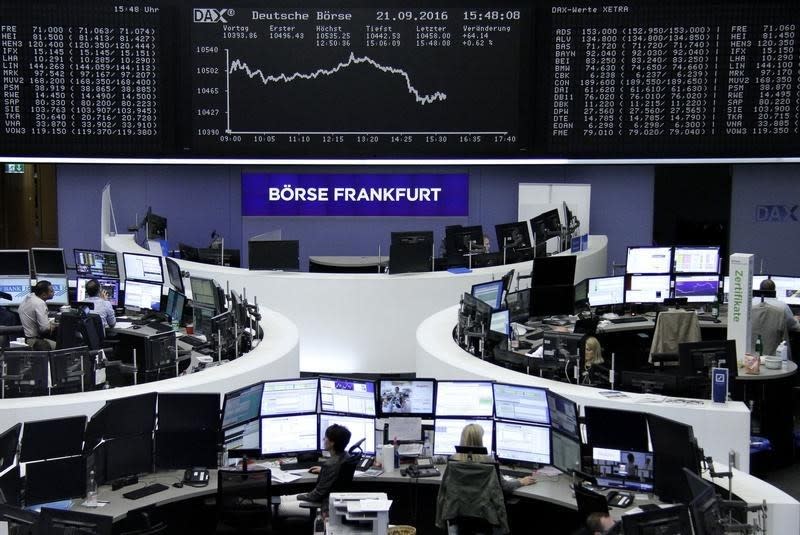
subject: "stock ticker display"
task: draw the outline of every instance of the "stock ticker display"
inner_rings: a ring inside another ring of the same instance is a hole
[[[583,158],[744,157],[791,156],[800,139],[800,67],[797,37],[800,9],[790,2],[571,2],[434,2],[422,7],[417,3],[386,2],[370,7],[352,2],[310,3],[223,2],[210,5],[180,0],[143,2],[79,0],[71,3],[32,0],[0,3],[0,156],[234,158],[410,157]]]

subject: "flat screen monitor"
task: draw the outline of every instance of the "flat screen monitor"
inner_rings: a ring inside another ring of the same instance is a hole
[[[150,283],[131,280],[126,280],[125,287],[125,307],[134,310],[149,309],[155,311],[159,311],[161,306],[162,286],[160,283]]]
[[[672,264],[672,247],[628,247],[627,255],[626,270],[626,274],[667,274],[671,272]]]
[[[589,406],[584,407],[587,438],[587,443],[594,447],[602,448],[627,449],[638,451],[648,451],[649,444],[646,413]]]
[[[193,467],[212,467],[218,464],[219,434],[208,431],[167,431],[157,430],[155,434],[154,463],[156,469],[185,469]]]
[[[682,247],[678,246],[674,248],[674,254],[673,269],[674,273],[697,274],[703,273],[710,274],[719,274],[719,269],[720,259],[718,246],[705,246]]]
[[[641,492],[652,492],[654,487],[653,455],[645,451],[638,451],[630,449],[601,448],[592,445],[592,474],[596,477],[598,485],[602,487],[621,488]]]
[[[506,337],[509,337],[510,325],[510,314],[508,310],[500,310],[492,313],[490,325],[490,331],[501,334]]]
[[[333,424],[337,424],[345,427],[351,432],[350,447],[362,439],[366,439],[361,446],[362,451],[366,454],[374,454],[376,450],[375,443],[375,418],[370,418],[325,414],[319,414],[319,435],[317,444],[320,451],[323,447],[323,441],[326,429]]]
[[[768,278],[768,275],[752,275],[752,289],[755,290],[759,289],[761,283]],[[730,288],[730,277],[726,275],[723,279],[723,300],[726,304],[728,301],[728,296]]]
[[[655,303],[663,303],[664,300],[670,297],[670,275],[625,275],[625,302],[630,304],[633,303],[650,304]]]
[[[678,345],[679,357],[679,364],[681,375],[685,377],[696,376],[707,378],[712,367],[726,367],[729,372],[729,390],[733,393],[734,379],[738,373],[738,366],[735,340],[713,340],[700,342],[682,343]]]
[[[96,279],[101,288],[101,291],[105,291],[108,301],[112,306],[116,307],[121,305],[120,296],[120,283],[119,279]],[[76,300],[80,302],[85,300],[87,296],[85,288],[87,283],[91,278],[79,278],[77,280],[77,285]]]
[[[341,378],[320,378],[320,410],[326,412],[332,412],[366,416],[375,416],[375,382],[369,381]]]
[[[380,401],[380,410],[381,416],[410,416],[429,417],[433,415],[435,394],[435,381],[430,379],[396,380],[383,379],[378,382]]]
[[[507,293],[506,298],[507,309],[508,309],[511,317],[511,321],[517,322],[522,321],[526,321],[529,316],[530,310],[530,289],[525,289],[514,292]]]
[[[574,300],[577,307],[581,307],[588,306],[588,279],[584,279],[584,280],[580,282],[575,284],[574,293]]]
[[[433,250],[431,246],[425,242],[415,243],[404,243],[393,243],[390,245],[389,262],[389,273],[394,274],[422,272],[433,271],[431,259],[433,254]]]
[[[572,315],[575,311],[575,287],[571,284],[566,285],[544,286],[535,286],[530,289],[530,303],[529,314],[533,317],[544,317],[558,315]]]
[[[69,301],[68,296],[69,287],[68,286],[68,281],[66,277],[49,277],[45,279],[43,278],[38,280],[46,280],[50,282],[53,289],[53,298],[47,301],[47,305],[58,305],[60,306],[67,305]]]
[[[493,387],[490,381],[440,381],[437,384],[437,391],[435,413],[437,417],[448,416],[475,417],[492,417],[494,408]]]
[[[796,277],[772,275],[769,278],[775,283],[776,289],[776,295],[777,299],[789,305],[800,306],[800,277]]]
[[[3,472],[13,465],[14,465],[16,458],[19,444],[20,432],[23,424],[19,423],[10,428],[0,435],[0,472]]]
[[[498,383],[493,383],[494,392],[495,414],[496,419],[513,420],[538,424],[549,425],[550,421],[546,392],[544,388]]]
[[[307,413],[316,413],[317,407],[319,382],[317,378],[311,379],[299,379],[280,381],[269,381],[264,383],[260,412],[261,416],[274,416]]]
[[[717,300],[720,282],[719,275],[715,273],[711,274],[699,275],[676,275],[674,286],[674,298],[687,298],[689,303],[711,303]]]
[[[498,246],[501,252],[504,248],[511,250],[530,248],[532,245],[528,228],[528,223],[524,221],[495,225],[496,235]]]
[[[611,277],[601,277],[588,279],[588,290],[587,295],[590,307],[612,306],[624,304],[624,300],[625,276],[613,276]]]
[[[156,392],[114,399],[107,402],[102,412],[101,418],[103,431],[101,437],[106,438],[120,438],[139,435],[151,435],[155,428],[157,394]]]
[[[479,251],[483,252],[483,233],[482,226],[476,225],[477,226],[457,227],[450,229],[446,229],[446,246],[448,255],[462,255],[467,254],[471,251]]]
[[[170,283],[179,293],[185,293],[185,288],[184,288],[182,272],[179,264],[173,258],[165,257],[165,262]]]
[[[546,393],[549,412],[549,416],[552,428],[562,432],[575,439],[580,440],[580,434],[577,405],[574,401],[548,390]]]
[[[452,455],[456,453],[455,446],[460,445],[462,431],[467,424],[475,424],[480,425],[483,430],[483,444],[487,449],[491,448],[492,440],[494,429],[494,421],[485,419],[469,419],[439,418],[437,417],[434,422],[434,447],[433,451],[434,455]]]
[[[225,394],[223,404],[222,428],[226,429],[230,427],[239,425],[259,417],[261,408],[263,387],[264,383],[260,382]]]
[[[267,240],[263,241],[248,241],[248,265],[250,270],[270,270],[299,271],[300,267],[299,240]]]
[[[503,295],[503,280],[497,280],[473,285],[471,289],[471,295],[481,301],[489,305],[494,310],[500,309]]]
[[[215,434],[220,428],[220,396],[216,393],[158,393],[158,430],[174,432],[179,431],[208,431]]]
[[[23,278],[31,279],[31,268],[28,250],[0,250],[0,276],[16,277]]]
[[[84,497],[86,490],[86,478],[84,457],[80,456],[74,456],[54,460],[28,463],[25,467],[26,471],[25,484],[25,500],[26,506]],[[54,533],[49,530],[44,533]]]
[[[149,240],[162,240],[166,238],[167,224],[167,218],[153,213],[150,207],[148,211],[143,221],[143,225],[145,225],[147,238]]]
[[[535,217],[530,220],[531,229],[533,233],[533,238],[536,243],[540,243],[560,234],[561,228],[561,221],[558,209],[552,209],[541,214]]]
[[[64,535],[76,533],[96,535],[111,535],[112,531],[113,517],[102,515],[69,510],[51,509],[44,507],[41,512],[40,519],[41,530],[44,533],[55,535]]]
[[[85,415],[28,422],[24,424],[20,450],[20,462],[36,461],[82,454],[83,436],[85,431],[87,419]]]
[[[510,465],[533,466],[539,464],[551,464],[551,450],[550,427],[514,422],[496,421],[495,426],[495,449],[498,460],[501,464]]]
[[[59,275],[66,276],[66,268],[63,249],[59,248],[31,248],[33,264],[33,271],[37,274],[37,278],[41,275]]]
[[[11,295],[11,301],[4,300],[0,300],[0,306],[15,306],[21,304],[27,295],[31,293],[31,281],[29,276],[19,277],[14,277],[0,276],[0,291]]]
[[[93,250],[76,249],[73,251],[78,277],[89,278],[106,278],[119,279],[120,277],[117,254],[116,252]]]
[[[216,310],[217,309],[219,297],[213,280],[211,279],[195,277],[190,277],[190,281],[192,292],[192,298],[193,304],[198,305]]]
[[[622,516],[623,532],[627,535],[680,535],[693,533],[687,505],[677,505],[671,507],[663,508]]]
[[[552,465],[566,474],[576,470],[582,471],[581,447],[580,442],[554,429],[551,432],[551,447]]]
[[[225,448],[231,455],[240,457],[244,454],[260,453],[261,449],[260,438],[261,431],[260,420],[256,419],[242,424],[227,428],[223,432],[223,440]]]
[[[720,535],[726,533],[722,526],[722,517],[717,496],[713,487],[707,487],[698,493],[689,504],[689,508],[695,535]]]
[[[261,419],[261,454],[267,456],[284,456],[293,454],[318,451],[318,421],[317,414],[307,414],[305,415],[290,415],[266,417]]]
[[[434,239],[434,235],[433,231],[404,231],[400,232],[391,232],[391,245],[396,245],[400,244],[407,245],[425,245],[429,253],[432,249]]]
[[[564,255],[562,256],[555,256],[538,258],[533,262],[532,283],[533,287],[540,286],[549,286],[562,285],[575,286],[576,255]]]
[[[215,310],[200,306],[193,306],[193,314],[194,332],[209,337],[214,334],[215,334],[212,327],[212,320],[215,314]]]
[[[686,483],[686,470],[691,474],[700,474],[700,459],[701,455],[691,425],[686,424],[648,413],[647,418],[650,439],[654,456],[655,494],[663,501],[688,503],[692,498]]]
[[[153,472],[153,437],[152,433],[141,434],[108,440],[102,443],[98,449],[104,453],[105,459],[105,480],[109,481],[124,477]]]
[[[162,284],[164,280],[163,275],[161,257],[157,256],[131,253],[124,252],[123,258],[126,280],[134,280]]]
[[[169,287],[165,312],[173,322],[180,324],[183,318],[183,311],[185,304],[185,295],[170,288]]]

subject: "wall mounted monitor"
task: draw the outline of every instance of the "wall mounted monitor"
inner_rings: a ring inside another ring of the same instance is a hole
[[[602,448],[592,445],[592,474],[596,477],[598,485],[602,487],[619,488],[631,490],[638,492],[652,492],[654,487],[653,455],[644,451],[625,449]]]
[[[250,270],[268,270],[299,271],[300,267],[299,240],[264,240],[262,241],[248,241],[248,266]]]
[[[41,280],[46,280],[50,282],[53,289],[53,298],[47,301],[48,305],[68,305],[68,291],[69,293],[68,281],[66,277],[49,277],[38,279]]]
[[[500,310],[492,313],[490,324],[490,331],[493,332],[498,333],[506,337],[508,337],[510,333],[510,314],[508,310]]]
[[[223,404],[222,427],[226,429],[232,426],[239,425],[259,417],[261,408],[263,387],[264,383],[260,382],[225,394]]]
[[[692,530],[692,524],[690,520],[689,509],[686,505],[678,505],[670,507],[663,508],[632,514],[622,515],[623,532],[627,535],[675,534],[698,533]]]
[[[532,466],[542,464],[551,464],[551,448],[550,427],[514,422],[496,421],[495,426],[495,449],[497,458],[500,463],[506,465]]]
[[[500,309],[503,295],[503,280],[497,280],[473,285],[471,289],[471,295],[481,301],[489,305],[494,310]]]
[[[489,451],[491,448],[494,429],[494,421],[485,419],[471,419],[439,418],[437,417],[434,422],[434,447],[433,451],[434,455],[451,455],[455,454],[455,446],[460,444],[461,436],[464,427],[469,424],[476,424],[481,426],[484,430],[483,437],[483,444]]]
[[[20,447],[20,462],[37,461],[81,454],[83,445],[83,435],[85,431],[87,419],[85,415],[44,420],[29,422],[25,422]]]
[[[508,250],[513,250],[530,248],[532,244],[528,227],[528,223],[524,221],[516,222],[495,225],[498,248],[502,253],[504,247]]]
[[[375,416],[375,383],[371,381],[341,378],[320,378],[320,411],[367,416]]]
[[[386,379],[378,381],[378,390],[380,402],[380,415],[385,417],[392,416],[408,416],[429,417],[433,415],[435,394],[435,381],[431,379],[391,380]]]
[[[168,291],[167,301],[164,313],[169,317],[171,321],[179,324],[182,323],[183,311],[186,299],[185,295],[170,288]]]
[[[538,258],[533,262],[532,281],[532,287],[543,286],[548,286],[565,285],[574,286],[575,280],[576,260],[576,256],[572,255],[565,255],[561,256],[555,256]]]
[[[769,278],[775,283],[776,289],[776,295],[777,299],[789,305],[800,306],[800,277],[796,277],[772,275]]]
[[[161,307],[162,285],[158,283],[149,283],[132,280],[126,280],[125,287],[125,307],[134,310],[149,309],[155,311],[159,311]]]
[[[37,274],[37,278],[41,275],[59,275],[66,276],[66,268],[63,249],[59,248],[32,248],[31,253],[33,264],[33,271]]]
[[[719,274],[720,261],[719,250],[719,246],[706,246],[680,247],[676,246],[674,249],[673,273],[694,273]]]
[[[213,279],[202,278],[198,277],[190,277],[190,283],[192,291],[192,301],[194,305],[213,309],[217,309],[219,297]]]
[[[163,431],[201,431],[206,430],[213,433],[218,431],[220,427],[220,397],[218,393],[158,393],[158,422],[157,429]]]
[[[0,250],[0,277],[15,277],[20,278],[27,277],[27,279],[31,279],[31,266],[28,250]]]
[[[719,274],[708,274],[704,275],[676,275],[674,283],[674,298],[687,298],[689,303],[710,303],[716,301],[720,284]]]
[[[260,411],[261,416],[276,416],[289,414],[316,413],[318,398],[318,386],[319,382],[317,378],[311,379],[299,379],[280,381],[269,381],[264,383]]]
[[[102,291],[105,291],[107,299],[112,306],[116,307],[121,305],[120,296],[120,283],[119,279],[101,279],[96,279],[100,286]],[[77,278],[76,301],[83,301],[86,299],[87,295],[85,290],[86,284],[92,278]]]
[[[117,253],[115,252],[94,250],[74,249],[74,256],[77,273],[79,277],[90,278],[120,278]]]
[[[488,381],[438,381],[437,386],[437,391],[435,413],[437,417],[448,416],[473,417],[477,418],[484,417],[492,417],[494,404],[492,383]]]
[[[611,277],[601,277],[588,279],[588,288],[587,295],[590,307],[612,306],[624,304],[625,288],[625,276],[613,276]]]
[[[10,277],[2,276],[0,279],[0,292],[8,293],[11,297],[10,301],[4,299],[0,300],[0,306],[15,306],[21,304],[27,295],[31,293],[31,280],[29,276],[19,277]]]
[[[366,454],[374,454],[376,450],[375,443],[375,418],[369,418],[349,416],[325,414],[319,414],[319,429],[318,446],[320,450],[323,449],[323,440],[326,430],[330,425],[337,424],[346,427],[351,433],[351,438],[349,444],[345,447],[345,451],[351,446],[355,444],[362,439],[366,440],[361,446],[362,451]]]
[[[261,419],[261,454],[267,456],[283,456],[301,453],[318,451],[318,419],[316,414],[306,414],[308,415],[274,416]]]
[[[160,256],[130,253],[123,252],[123,260],[126,280],[134,280],[162,284],[163,280],[162,260]]]
[[[496,419],[513,420],[546,425],[550,425],[550,419],[546,393],[546,389],[542,388],[500,383],[493,383],[495,414]]]
[[[185,293],[185,288],[184,288],[182,272],[179,264],[172,258],[166,257],[164,258],[170,283],[178,292]]]
[[[664,300],[670,297],[670,275],[625,275],[625,302],[629,304],[644,304],[663,303]]]
[[[581,447],[580,442],[552,428],[551,435],[551,447],[552,465],[558,469],[565,473],[570,473],[575,470],[582,471]]]
[[[257,419],[227,428],[223,432],[223,441],[225,449],[232,455],[240,457],[245,454],[250,455],[261,452],[261,447],[260,442],[261,436],[261,421]]]
[[[667,274],[671,272],[672,268],[672,247],[628,247],[627,255],[626,270],[626,274]]]
[[[590,406],[584,406],[587,443],[594,447],[603,448],[626,449],[641,451],[649,451],[649,439],[647,425],[647,413]]]
[[[546,393],[549,412],[550,422],[553,429],[558,430],[577,440],[580,440],[580,434],[577,405],[574,401],[548,390]]]

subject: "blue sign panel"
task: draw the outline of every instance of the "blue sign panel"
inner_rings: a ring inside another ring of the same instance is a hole
[[[243,172],[241,181],[242,187],[242,216],[379,216],[402,217],[452,217],[468,215],[469,201],[468,191],[469,179],[468,174],[281,174],[257,172]]]

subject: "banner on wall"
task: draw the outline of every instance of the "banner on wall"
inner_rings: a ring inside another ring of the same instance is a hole
[[[290,174],[255,172],[242,172],[241,179],[242,215],[246,217],[259,216],[379,216],[402,217],[468,217],[469,205],[469,174]]]

